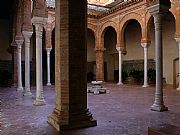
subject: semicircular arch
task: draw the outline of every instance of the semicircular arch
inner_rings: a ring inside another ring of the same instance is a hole
[[[123,17],[120,21],[120,26],[119,24],[120,27],[119,28],[120,32],[119,30],[120,38],[119,36],[120,40],[120,45],[118,45],[124,47],[124,35],[125,29],[127,25],[131,20],[135,20],[140,24],[141,30],[141,37],[142,35],[142,29],[144,26],[143,27],[142,16],[139,14],[134,12],[129,14],[128,14]]]

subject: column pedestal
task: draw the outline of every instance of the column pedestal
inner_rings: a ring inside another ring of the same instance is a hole
[[[46,48],[47,54],[47,85],[46,83],[47,86],[51,86],[50,79],[50,50],[51,52],[52,48]]]
[[[57,118],[61,117],[61,115],[63,112],[57,109],[54,109],[54,111],[48,118],[48,122],[55,127],[55,129],[59,131],[62,130],[62,131],[66,130],[70,130],[89,127],[95,126],[97,125],[97,121],[93,119],[91,112],[87,109],[87,110],[80,111],[80,113],[77,113],[71,114],[70,118],[71,117],[74,119],[71,119],[72,122],[66,124],[62,124],[62,125],[59,123],[63,123],[64,120],[60,119]]]
[[[34,105],[45,105],[45,100],[43,94],[43,90],[42,73],[42,38],[43,26],[46,21],[46,19],[42,17],[33,17],[32,20],[33,25],[35,25],[36,35],[36,98],[34,102]]]
[[[123,85],[122,80],[122,52],[124,48],[123,47],[120,47],[116,48],[118,52],[119,56],[119,83],[118,81],[117,85]]]
[[[23,91],[22,82],[22,72],[21,59],[21,51],[22,45],[24,41],[22,40],[16,40],[18,52],[17,50],[17,57],[18,71],[18,82],[17,91]]]
[[[28,96],[32,95],[31,91],[30,90],[30,39],[32,35],[33,32],[25,31],[22,32],[22,33],[25,39],[25,87],[24,96]]]

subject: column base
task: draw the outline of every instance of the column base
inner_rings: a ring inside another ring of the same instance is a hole
[[[59,111],[55,110],[48,118],[48,123],[53,126],[56,130],[60,131],[61,129],[61,131],[70,130],[84,128],[90,127],[97,126],[97,121],[92,118],[92,114],[88,111],[84,113],[85,112],[81,113],[80,113],[77,115],[68,116],[70,117],[68,118],[72,120],[67,124],[65,124],[59,120],[64,118],[60,118],[63,116],[61,116]]]
[[[145,84],[141,86],[144,88],[148,87],[150,86],[146,84],[145,86]]]
[[[117,85],[123,85],[123,83],[122,82],[118,82]]]
[[[51,86],[51,83],[48,83],[45,85],[50,86]]]
[[[151,110],[154,111],[163,112],[164,111],[168,111],[168,107],[166,107],[163,105],[158,105],[154,104],[151,106]]]
[[[177,91],[180,91],[180,87],[179,88],[178,86]]]
[[[26,96],[31,96],[32,94],[29,87],[27,89],[25,86],[25,91],[23,95]]]
[[[34,105],[39,106],[45,105],[46,104],[44,99],[43,98],[41,99],[37,99],[34,101]]]
[[[18,86],[17,91],[23,91],[24,90],[23,87],[19,87]]]
[[[30,92],[26,92],[22,95],[27,96],[31,96],[33,94]]]

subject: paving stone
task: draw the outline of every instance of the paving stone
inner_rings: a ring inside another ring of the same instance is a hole
[[[66,135],[147,135],[148,127],[153,125],[166,123],[173,125],[180,126],[180,93],[174,89],[166,87],[164,91],[165,101],[164,99],[165,105],[169,107],[169,111],[165,112],[157,112],[149,110],[152,103],[153,105],[155,88],[154,87],[144,88],[140,86],[136,86],[126,85],[120,86],[113,84],[105,83],[104,86],[111,91],[109,94],[105,94],[95,95],[91,93],[88,93],[88,107],[93,114],[93,117],[98,121],[98,125],[95,127],[77,130],[58,132],[52,127],[47,123],[47,118],[51,113],[53,111],[55,99],[55,91],[53,86],[49,87],[44,87],[44,96],[46,101],[46,105],[42,106],[34,106],[33,102],[35,98],[35,89],[33,86],[31,89],[34,96],[26,97],[21,93],[17,92],[15,88],[0,88],[0,135],[59,135],[57,134]]]

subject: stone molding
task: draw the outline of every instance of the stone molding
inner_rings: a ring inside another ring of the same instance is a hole
[[[107,49],[105,48],[95,48],[94,50],[97,52],[103,52]]]
[[[116,47],[116,49],[119,53],[119,51],[123,51],[124,49],[124,47]]]
[[[141,46],[144,48],[148,48],[150,45],[150,43],[141,43]]]

